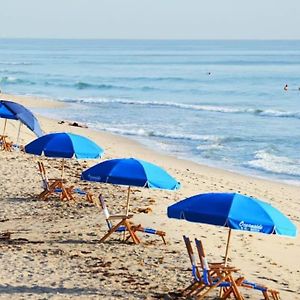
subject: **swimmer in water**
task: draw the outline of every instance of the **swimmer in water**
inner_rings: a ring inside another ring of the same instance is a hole
[[[287,83],[284,87],[284,90],[287,91],[288,91],[288,87]]]

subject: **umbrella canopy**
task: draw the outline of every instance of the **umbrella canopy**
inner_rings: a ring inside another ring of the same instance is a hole
[[[104,152],[103,149],[96,144],[91,140],[83,136],[78,135],[70,133],[63,133],[51,133],[38,138],[25,146],[25,152],[30,154],[41,155],[43,154],[47,157],[66,158],[70,158],[74,157],[78,159],[95,159],[101,157]]]
[[[145,161],[132,158],[124,158],[120,159],[113,159],[102,162],[88,169],[82,173],[81,178],[83,180],[93,181],[120,185],[135,186],[148,188],[152,188],[174,190],[178,189],[180,187],[180,183],[178,182],[161,167]]]
[[[270,234],[274,234],[290,236],[297,236],[297,231],[296,226],[284,215],[278,210],[269,204],[260,200],[235,193],[208,193],[193,196],[172,205],[168,207],[168,217],[171,218],[184,219],[188,221],[228,227],[232,229]]]
[[[5,106],[2,102],[4,100],[1,100],[0,103],[0,118],[10,119],[14,120],[18,120],[18,119],[14,113]]]
[[[84,180],[123,185],[129,186],[127,196],[126,214],[128,214],[129,208],[130,186],[135,186],[149,188],[160,189],[175,190],[180,187],[180,183],[178,182],[161,167],[145,161],[132,158],[124,158],[120,159],[113,159],[102,162],[88,169],[81,174],[81,179]]]
[[[38,121],[32,112],[22,105],[11,101],[1,100],[0,101],[0,118],[10,119],[14,120],[18,120],[25,125],[38,136],[38,137],[43,135],[43,133],[40,126]]]
[[[184,219],[188,221],[227,227],[230,228],[227,243],[225,257],[225,264],[227,260],[231,232],[231,229],[254,232],[259,232],[267,234],[275,234],[295,237],[297,234],[297,228],[289,219],[278,210],[267,203],[257,199],[249,197],[236,193],[209,193],[205,194],[199,194],[183,200],[168,207],[167,213],[169,218]]]

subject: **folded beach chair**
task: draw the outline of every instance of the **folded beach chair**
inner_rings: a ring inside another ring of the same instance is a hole
[[[238,269],[229,266],[225,266],[221,263],[217,263],[208,265],[205,259],[201,259],[199,264],[197,264],[196,260],[191,243],[188,237],[184,236],[184,240],[192,266],[192,270],[193,280],[192,284],[185,289],[182,293],[183,296],[192,297],[198,299],[204,299],[206,296],[217,288],[224,288],[227,293],[227,296],[222,295],[222,299],[226,299],[233,295],[235,299],[242,300],[244,299],[239,290],[238,291],[238,287],[243,278],[234,279],[232,274],[238,271]]]
[[[40,175],[42,179],[42,186],[44,190],[40,193],[38,197],[43,200],[45,200],[52,194],[56,193],[60,194],[61,201],[62,200],[74,200],[74,198],[73,194],[75,193],[80,195],[85,196],[87,201],[92,203],[93,202],[92,197],[92,195],[86,191],[82,190],[78,188],[74,188],[73,186],[69,187],[67,187],[63,184],[66,182],[64,179],[58,178],[52,179],[48,179],[45,168],[43,163],[39,161],[38,163],[38,167]]]
[[[127,231],[130,235],[125,238],[127,241],[130,237],[136,244],[140,243],[140,239],[137,237],[136,232],[142,232],[148,234],[152,234],[160,236],[166,245],[165,237],[166,233],[162,231],[154,230],[156,229],[142,227],[141,225],[134,225],[130,220],[134,215],[110,215],[104,200],[101,194],[100,194],[98,199],[94,201],[95,205],[101,210],[103,210],[108,228],[108,233],[100,240],[103,241],[114,232],[121,232],[126,233]],[[121,221],[115,225],[112,224],[112,220],[121,219]]]
[[[238,278],[234,280],[237,287],[241,287],[254,289],[260,291],[263,295],[266,300],[272,299],[276,300],[280,299],[279,294],[279,292],[275,290],[267,288],[267,287],[260,284],[253,283],[240,276]],[[199,257],[201,264],[202,269],[203,267],[203,279],[205,280],[209,279],[209,270],[213,270],[216,266],[222,266],[222,264],[218,263],[208,263],[206,259],[203,246],[201,241],[195,239],[197,251],[198,251]],[[225,287],[221,298],[224,299],[228,298],[233,292],[234,294],[233,287]],[[239,270],[233,268],[235,273]]]

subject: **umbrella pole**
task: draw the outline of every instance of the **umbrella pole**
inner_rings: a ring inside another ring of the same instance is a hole
[[[128,216],[129,210],[129,205],[130,191],[130,186],[128,187],[127,196],[126,211],[126,216]],[[124,242],[126,238],[126,233],[124,230],[123,237]]]
[[[227,264],[229,249],[229,245],[231,236],[231,232],[232,230],[230,227],[228,234],[226,249],[225,253],[225,257],[224,261],[225,267]]]
[[[22,124],[22,122],[20,122],[18,131],[16,144],[18,145],[19,141],[21,128]]]
[[[3,135],[4,137],[5,133],[7,123],[7,119],[5,119],[3,131]]]
[[[231,235],[231,231],[232,231],[230,227],[229,230],[228,235],[226,248],[224,261],[224,265],[227,266],[228,255],[229,251],[229,246]],[[221,299],[223,292],[223,288],[220,288],[219,296]]]
[[[61,179],[65,178],[64,177],[64,168],[65,160],[63,157],[62,164],[62,168]]]
[[[128,188],[127,197],[126,212],[126,216],[128,216],[129,208],[129,204],[130,190],[130,185]]]

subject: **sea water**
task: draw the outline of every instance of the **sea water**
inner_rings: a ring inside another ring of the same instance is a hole
[[[70,119],[85,123],[90,127],[130,137],[138,140],[153,149],[204,164],[253,175],[300,184],[300,41],[181,41],[107,40],[0,40],[0,88],[4,93],[27,94],[55,98],[68,104],[65,108],[57,110],[34,110],[36,112],[62,120]],[[288,83],[288,91],[284,90],[284,85]]]

